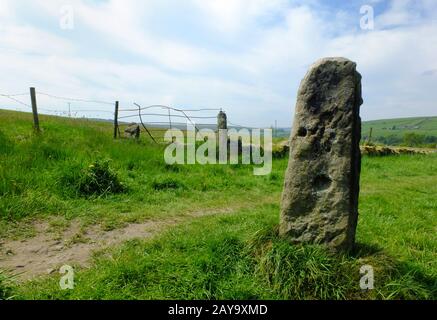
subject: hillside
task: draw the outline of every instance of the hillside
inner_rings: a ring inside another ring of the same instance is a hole
[[[420,144],[410,146],[430,146],[437,145],[437,116],[435,117],[415,117],[409,118],[387,119],[368,121],[362,121],[362,140],[363,142],[367,140],[370,132],[370,128],[372,128],[372,141],[388,145],[403,145],[405,134],[413,134],[413,138],[418,136],[419,139],[413,142]],[[289,138],[291,129],[289,128],[278,128],[274,134],[277,138]]]
[[[435,299],[437,295],[437,240],[434,235],[437,215],[437,154],[378,157],[363,157],[360,191],[359,217],[356,249],[348,254],[336,255],[319,246],[293,246],[277,236],[280,200],[287,159],[274,159],[272,174],[265,176],[253,176],[252,165],[166,165],[163,159],[163,147],[155,144],[144,136],[138,141],[112,138],[112,127],[110,123],[46,116],[41,116],[41,134],[32,133],[32,114],[0,110],[0,298],[31,299],[405,299]],[[59,290],[59,267],[66,264],[73,266],[78,281],[74,290]],[[375,290],[363,291],[359,288],[360,268],[364,263],[375,267]]]
[[[413,136],[419,137],[419,143],[426,144],[437,144],[437,117],[416,117],[414,118],[409,118],[389,119],[369,121],[364,121],[362,124],[362,134],[363,140],[367,140],[370,132],[370,128],[372,128],[372,141],[392,145],[399,145],[404,143],[405,134],[413,134]]]

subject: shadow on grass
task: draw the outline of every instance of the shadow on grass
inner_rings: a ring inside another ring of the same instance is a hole
[[[356,243],[353,249],[350,254],[353,257],[358,258],[372,255],[379,254],[383,252],[383,248],[373,244],[359,243],[360,242]]]
[[[385,252],[383,248],[371,244],[357,243],[353,251],[348,253],[334,253],[323,246],[317,245],[292,245],[285,239],[279,236],[277,226],[256,232],[248,246],[248,253],[252,255],[255,261],[255,268],[257,276],[263,281],[282,299],[435,299],[437,294],[437,278],[431,277],[413,263],[400,262]],[[374,290],[361,290],[360,285],[360,278],[365,274],[360,274],[360,268],[365,265],[373,267],[374,279]]]

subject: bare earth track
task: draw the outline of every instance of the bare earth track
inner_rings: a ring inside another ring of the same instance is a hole
[[[82,230],[78,221],[73,221],[67,229],[60,236],[50,232],[48,222],[39,222],[34,224],[38,235],[31,238],[20,240],[0,240],[0,268],[7,271],[16,276],[19,281],[25,281],[46,274],[56,272],[62,265],[69,264],[74,266],[87,267],[91,261],[93,252],[120,244],[125,241],[133,239],[144,239],[149,238],[168,227],[194,218],[231,212],[236,208],[230,209],[212,209],[208,212],[195,212],[179,217],[155,221],[148,221],[141,223],[129,224],[122,228],[106,231],[99,226],[93,226]]]

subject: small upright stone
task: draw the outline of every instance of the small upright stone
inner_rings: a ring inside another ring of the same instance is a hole
[[[294,122],[290,143],[290,157],[286,173],[281,205],[280,234],[294,243],[302,243],[325,244],[337,250],[348,250],[353,247],[358,216],[358,206],[360,163],[360,155],[359,142],[361,134],[361,121],[359,115],[359,108],[362,103],[361,92],[361,76],[356,70],[356,63],[344,58],[325,58],[313,64],[302,81],[298,93]]]
[[[219,163],[222,164],[226,164],[227,162],[229,151],[229,143],[227,127],[227,118],[226,113],[221,110],[220,111],[217,116],[217,126],[219,149]]]
[[[221,111],[220,111],[217,117],[217,129],[227,129],[227,117],[225,112]]]
[[[132,123],[128,125],[128,126],[124,131],[126,139],[127,138],[134,138],[138,139],[140,136],[140,127],[139,125],[135,123]]]

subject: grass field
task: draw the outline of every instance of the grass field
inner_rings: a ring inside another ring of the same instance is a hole
[[[362,125],[362,135],[364,140],[366,140],[370,132],[370,128],[372,128],[372,140],[378,142],[386,143],[392,145],[397,145],[404,144],[404,138],[405,134],[413,134],[425,137],[427,137],[426,141],[423,141],[424,144],[437,145],[437,117],[416,117],[414,118],[384,119],[385,120],[365,121]]]
[[[372,127],[372,142],[391,145],[404,145],[405,141],[404,136],[407,134],[413,134],[423,138],[420,144],[433,147],[437,146],[437,116],[432,117],[417,117],[407,118],[387,119],[368,121],[362,121],[362,141],[365,142],[368,138]],[[274,132],[275,136],[281,139],[288,138],[290,135],[290,128],[281,128]]]
[[[31,129],[31,115],[0,110],[0,118],[3,124],[0,130],[0,239],[32,239],[38,232],[34,226],[35,221],[47,221],[55,230],[65,228],[75,220],[83,227],[98,226],[103,230],[114,230],[130,223],[180,218],[179,222],[146,239],[135,239],[96,252],[89,268],[76,267],[75,290],[59,290],[59,274],[46,275],[30,281],[18,282],[0,271],[0,298],[31,299],[327,299],[437,299],[437,154],[425,155],[363,158],[356,250],[347,254],[335,255],[318,246],[291,246],[277,236],[280,196],[287,159],[274,159],[272,175],[254,177],[251,166],[203,166],[199,165],[169,166],[163,162],[163,147],[154,145],[144,137],[140,142],[112,139],[111,124],[52,117],[41,117],[43,133],[35,136]],[[93,194],[82,185],[93,186],[87,179],[98,164],[108,160],[111,172],[117,174],[121,186],[117,193]],[[375,290],[363,291],[359,288],[360,266],[371,264],[375,271]],[[189,217],[192,212],[206,213],[195,218]]]

